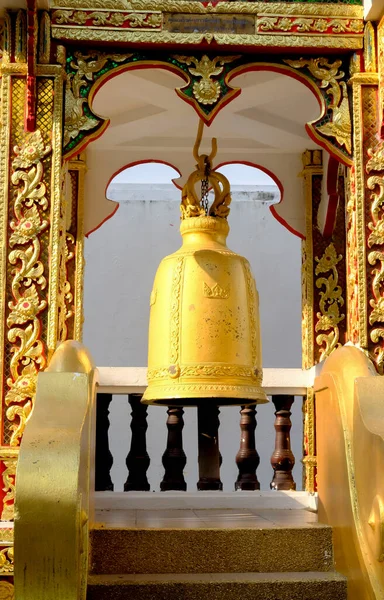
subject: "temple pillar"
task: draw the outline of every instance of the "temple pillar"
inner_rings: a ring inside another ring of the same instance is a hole
[[[1,199],[0,226],[2,243],[0,253],[0,377],[1,384],[0,503],[0,575],[11,575],[13,567],[10,527],[6,524],[13,519],[16,468],[18,453],[24,430],[33,406],[38,372],[45,369],[58,343],[68,338],[81,339],[82,324],[83,230],[82,203],[85,167],[84,157],[78,156],[64,165],[62,154],[62,128],[64,109],[65,57],[64,48],[52,46],[45,12],[40,15],[38,37],[37,14],[32,11],[5,14],[3,55],[1,65],[0,91],[1,95],[0,162]]]
[[[354,165],[349,174],[349,192],[347,202],[347,280],[348,284],[347,307],[348,339],[368,352],[380,374],[384,373],[384,274],[384,214],[383,210],[384,194],[384,159],[382,133],[382,101],[383,89],[379,82],[379,76],[376,55],[375,29],[371,23],[366,23],[364,56],[358,56],[354,63],[351,81],[353,102],[354,158]],[[382,36],[379,34],[379,55],[382,62]],[[381,22],[380,32],[383,26]]]

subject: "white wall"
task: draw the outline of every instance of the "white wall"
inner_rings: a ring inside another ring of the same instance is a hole
[[[147,192],[139,185],[120,184],[110,189],[110,197],[121,202],[117,214],[86,240],[85,310],[84,341],[99,366],[142,366],[147,364],[147,337],[149,310],[149,298],[155,273],[160,260],[177,249],[181,244],[179,229],[179,210],[180,192],[173,186],[147,186]],[[234,192],[229,221],[231,228],[228,240],[229,247],[250,260],[259,290],[263,349],[263,366],[268,367],[301,367],[301,256],[300,241],[275,220],[256,186],[247,193]],[[125,458],[129,450],[130,436],[130,419],[127,397],[114,397],[111,413],[110,443],[115,462],[112,471],[116,490],[121,490],[126,477]],[[239,444],[238,408],[223,408],[221,413],[220,446],[223,457],[222,478],[226,490],[231,491],[238,472],[234,460]],[[151,489],[158,490],[163,471],[161,458],[166,442],[166,409],[158,407],[149,407],[148,450],[152,461],[148,474]],[[258,414],[257,447],[262,459],[258,474],[262,489],[269,489],[271,474],[269,459],[273,449],[274,434],[273,423],[273,404],[259,406]],[[184,445],[188,460],[185,475],[189,490],[195,490],[197,478],[196,409],[185,410]],[[301,399],[295,400],[292,431],[293,449],[296,456],[295,479],[301,490],[302,420]],[[277,197],[277,188],[263,189]]]

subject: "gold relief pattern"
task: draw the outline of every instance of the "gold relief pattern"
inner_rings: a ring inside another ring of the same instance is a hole
[[[371,308],[369,315],[369,324],[371,325],[384,323],[384,214],[383,210],[384,196],[384,177],[381,175],[371,175],[367,181],[367,188],[373,191],[370,197],[371,201],[371,220],[368,224],[368,228],[371,232],[368,237],[367,244],[370,249],[374,246],[379,246],[379,249],[375,249],[369,252],[367,258],[370,265],[375,266],[379,266],[372,270],[373,279],[372,286],[373,298],[370,299],[369,304]],[[384,339],[384,326],[376,327],[369,332],[371,340],[374,344],[378,344],[374,349],[378,371],[382,374],[384,370],[384,348],[379,341]],[[381,143],[376,151],[368,150],[369,159],[366,168],[367,172],[383,170],[383,148]]]
[[[211,79],[213,77],[222,74],[225,64],[235,61],[240,56],[219,56],[211,60],[206,54],[200,60],[194,57],[176,55],[175,57],[179,62],[187,64],[190,74],[200,79],[194,82],[193,87],[193,95],[200,104],[207,105],[211,105],[216,103],[220,97],[221,93],[221,86],[219,82]],[[189,66],[194,64],[194,67]]]
[[[348,308],[347,317],[348,340],[357,345],[359,338],[359,306],[358,302],[359,296],[359,289],[358,284],[359,280],[358,271],[358,253],[357,236],[356,187],[354,166],[348,172],[345,188],[346,192],[346,214],[347,236],[347,255],[346,259],[347,267],[347,304]]]
[[[3,507],[1,515],[1,521],[13,521],[14,515],[15,484],[16,469],[17,463],[17,458],[12,458],[8,460],[4,459],[2,462],[5,468],[1,476],[3,484],[2,491],[6,493],[3,499]]]
[[[0,600],[14,600],[14,588],[13,584],[9,583],[10,582],[4,580],[0,580]]]
[[[345,4],[326,4],[294,2],[290,3],[274,2],[221,2],[215,5],[211,4],[204,5],[195,0],[81,0],[55,0],[55,6],[59,8],[78,9],[98,9],[131,10],[157,10],[168,12],[207,14],[218,14],[222,13],[237,14],[290,14],[295,15],[299,12],[305,15],[345,16],[363,18],[363,10],[361,6]]]
[[[203,288],[203,293],[204,297],[212,299],[228,299],[230,295],[230,284],[227,288],[223,288],[217,283],[211,287],[206,283],[204,281]]]
[[[171,320],[170,343],[170,362],[171,376],[178,377],[180,373],[179,360],[180,330],[180,310],[182,277],[184,265],[184,258],[182,257],[177,260],[176,266],[173,275],[172,290],[171,295],[172,299],[171,306]]]
[[[316,477],[317,466],[316,445],[315,411],[315,397],[313,388],[308,388],[303,408],[304,414],[304,433],[303,437],[304,441],[304,456],[303,460],[304,468],[304,486],[305,491],[312,493],[316,492],[317,488]]]
[[[338,284],[338,277],[337,264],[342,260],[342,256],[337,254],[332,242],[326,249],[321,258],[315,257],[317,264],[315,271],[315,275],[324,274],[331,272],[328,277],[319,277],[316,281],[316,287],[321,288],[319,304],[321,310],[317,314],[317,320],[315,330],[317,332],[321,331],[330,333],[322,333],[316,337],[316,342],[319,346],[326,345],[321,351],[321,356],[320,360],[324,360],[336,348],[340,345],[339,342],[340,334],[338,325],[345,318],[345,314],[340,314],[340,309],[344,304],[344,300],[342,296],[342,288]]]
[[[291,17],[289,16],[264,16],[257,20],[257,33],[268,32],[279,32],[303,34],[311,32],[325,34],[338,34],[342,33],[361,34],[364,29],[364,24],[362,20],[358,19],[331,19],[323,17],[319,18]]]
[[[215,42],[220,45],[231,46],[238,46],[281,47],[285,48],[289,47],[300,48],[307,46],[313,48],[330,48],[348,50],[355,50],[362,48],[362,41],[360,36],[351,34],[341,36],[317,34],[283,34],[277,33],[252,35],[233,33],[175,33],[167,31],[160,31],[156,33],[152,31],[136,31],[129,29],[116,28],[112,31],[106,28],[90,28],[52,25],[52,37],[61,40],[86,41],[112,43],[145,43],[198,45],[205,41],[209,43]]]
[[[130,29],[161,29],[162,23],[162,12],[156,12],[138,11],[134,12],[96,11],[87,11],[83,10],[75,11],[57,10],[52,12],[52,20],[53,24],[62,25],[83,25],[87,27],[118,27]]]
[[[327,137],[334,137],[340,145],[345,147],[346,151],[351,155],[352,147],[352,130],[350,110],[346,85],[344,81],[340,81],[345,76],[344,72],[339,70],[342,64],[342,60],[337,60],[331,63],[325,58],[307,59],[302,58],[298,60],[292,60],[286,59],[284,62],[296,69],[301,69],[307,67],[313,77],[320,81],[320,87],[325,89],[330,98],[330,103],[328,108],[332,113],[332,119],[323,125],[316,126],[316,130]]]
[[[0,575],[12,575],[14,570],[14,553],[13,546],[3,547],[2,549],[0,545]]]
[[[98,54],[91,51],[87,56],[77,51],[75,54],[75,61],[72,61],[71,66],[76,72],[73,74],[67,74],[67,79],[65,95],[65,116],[64,139],[64,147],[82,131],[88,131],[95,128],[101,120],[84,113],[84,105],[88,99],[81,96],[81,90],[87,81],[93,81],[95,73],[101,70],[110,58],[118,62],[122,62],[132,55],[120,55]]]
[[[231,377],[242,377],[259,379],[259,372],[247,366],[237,365],[226,366],[226,365],[194,365],[192,366],[182,367],[179,372],[179,377],[210,377],[214,376]],[[156,369],[149,369],[147,375],[148,380],[164,379],[168,379],[172,371],[167,367]]]
[[[10,222],[12,233],[9,240],[10,251],[8,259],[10,264],[14,266],[12,273],[13,278],[11,283],[13,300],[8,303],[10,311],[7,318],[8,340],[12,345],[12,356],[10,364],[10,376],[7,381],[9,389],[5,397],[7,419],[15,422],[10,428],[12,432],[10,443],[11,447],[19,445],[26,421],[31,411],[35,391],[36,379],[38,370],[45,367],[44,345],[40,339],[41,323],[40,314],[47,306],[47,300],[41,295],[47,284],[44,274],[44,266],[40,258],[41,248],[40,235],[48,226],[48,222],[40,214],[48,208],[48,201],[46,195],[46,185],[43,179],[43,160],[51,151],[51,146],[44,143],[39,130],[27,137],[23,145],[14,147],[15,157],[12,162],[13,172],[11,180],[16,189],[16,194],[13,208],[15,219]]]

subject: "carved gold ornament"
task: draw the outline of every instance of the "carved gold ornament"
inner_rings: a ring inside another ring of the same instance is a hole
[[[0,575],[9,575],[13,574],[14,568],[14,553],[13,546],[3,547],[2,549],[0,545]]]
[[[65,116],[64,139],[64,147],[73,139],[77,137],[81,131],[88,131],[94,128],[99,124],[100,120],[84,112],[84,106],[88,101],[87,97],[81,97],[81,89],[86,85],[86,81],[94,81],[94,75],[103,68],[110,58],[118,62],[122,62],[132,55],[121,55],[99,54],[91,52],[87,55],[77,52],[75,54],[75,60],[71,62],[71,67],[75,70],[74,74],[67,74],[67,78],[65,96]]]
[[[367,188],[373,191],[370,197],[371,201],[371,221],[367,224],[370,231],[367,242],[368,247],[378,246],[379,247],[370,251],[367,258],[370,265],[374,266],[379,265],[372,271],[373,279],[372,288],[373,296],[370,300],[369,304],[371,308],[369,316],[369,324],[384,323],[384,213],[383,209],[384,199],[384,177],[381,175],[371,175],[367,181]],[[370,158],[367,162],[366,169],[369,174],[372,171],[382,171],[384,167],[384,161],[383,144],[380,144],[375,152],[369,148],[368,153]],[[384,369],[384,348],[380,345],[374,349],[378,371],[382,373]],[[384,339],[384,327],[380,326],[371,330],[370,335],[371,340],[374,344],[378,344],[380,339]]]
[[[353,19],[315,18],[296,17],[286,16],[282,17],[276,16],[265,16],[257,19],[257,28],[258,32],[277,32],[279,31],[287,33],[291,32],[298,33],[322,33],[335,34],[346,33],[359,34],[363,32],[364,28],[364,24],[362,20],[358,19]]]
[[[8,581],[2,580],[0,582],[0,600],[14,600],[14,586],[10,583]]]
[[[96,27],[100,26],[113,27],[119,27],[133,29],[152,29],[161,28],[162,22],[162,12],[134,11],[136,12],[95,11],[57,10],[53,12],[53,20],[55,24],[62,25],[84,25],[88,27]]]
[[[3,501],[3,509],[1,515],[1,521],[13,521],[14,515],[15,484],[17,460],[16,457],[8,460],[5,459],[2,461],[5,468],[1,476],[3,485],[2,490],[5,494]]]
[[[325,58],[307,59],[302,58],[298,60],[283,60],[290,66],[296,69],[300,69],[307,67],[313,77],[320,81],[320,87],[326,90],[327,95],[330,96],[330,103],[328,109],[332,112],[332,116],[331,120],[323,125],[316,126],[317,131],[328,137],[334,137],[340,145],[345,147],[346,151],[351,155],[352,147],[352,131],[351,118],[347,90],[345,82],[339,81],[345,76],[344,72],[339,70],[342,64],[342,60],[337,60],[331,63]]]
[[[45,366],[46,361],[43,344],[40,338],[41,325],[40,314],[47,306],[47,300],[41,293],[46,287],[46,279],[44,275],[44,267],[40,257],[41,248],[40,235],[48,226],[48,221],[41,216],[47,208],[46,185],[43,181],[43,160],[51,151],[51,146],[44,143],[39,130],[29,136],[21,147],[14,147],[15,157],[12,162],[13,172],[11,180],[15,188],[14,214],[16,218],[9,223],[12,231],[9,242],[11,250],[8,257],[9,263],[14,266],[12,273],[13,277],[11,286],[13,298],[9,303],[9,313],[7,318],[8,340],[13,344],[10,365],[10,376],[7,381],[9,389],[5,397],[7,419],[15,423],[9,428],[13,431],[10,441],[11,446],[19,445],[26,421],[31,412],[35,391],[37,372]]]
[[[316,279],[316,287],[323,288],[320,292],[320,298],[319,302],[320,310],[317,314],[317,322],[315,328],[315,332],[324,331],[330,333],[322,333],[316,337],[316,342],[319,346],[326,345],[321,350],[321,360],[324,360],[333,350],[339,346],[339,338],[340,334],[338,324],[345,318],[345,314],[340,314],[340,309],[344,304],[344,300],[342,296],[342,289],[338,284],[338,277],[337,264],[342,260],[342,256],[337,254],[336,250],[332,242],[326,249],[321,258],[315,257],[317,264],[315,271],[315,275],[330,273],[328,277],[323,276]]]
[[[215,104],[219,100],[221,93],[221,87],[220,82],[212,80],[212,77],[222,74],[225,64],[235,61],[240,56],[220,56],[211,60],[206,54],[200,60],[194,57],[176,55],[175,57],[179,62],[184,63],[188,66],[190,74],[201,79],[193,83],[193,95],[200,104],[207,105]],[[194,64],[194,67],[189,66]]]

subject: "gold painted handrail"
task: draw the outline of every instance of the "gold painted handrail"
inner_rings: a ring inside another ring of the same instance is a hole
[[[93,518],[92,497],[94,468],[96,371],[92,361],[85,347],[74,341],[68,341],[61,344],[56,351],[47,370],[39,374],[34,409],[25,431],[18,460],[15,512],[15,600],[85,600],[88,569],[88,550],[89,528]]]
[[[318,481],[319,503],[319,521],[333,526],[336,569],[348,577],[348,600],[384,600],[384,594],[384,424],[384,377],[377,375],[372,363],[362,351],[352,346],[345,346],[335,351],[325,362],[322,372],[315,382],[317,425]]]

